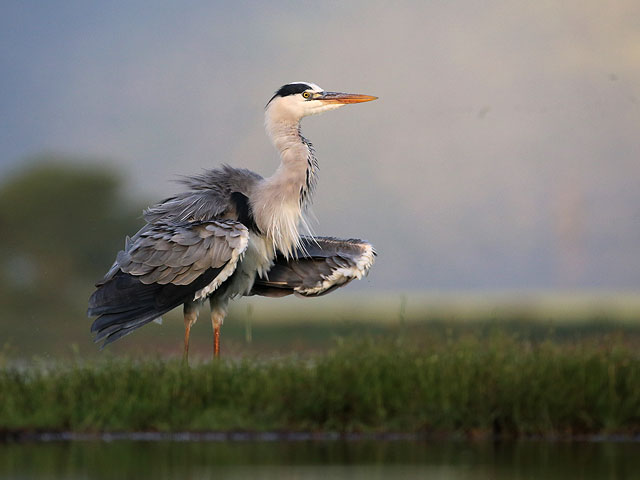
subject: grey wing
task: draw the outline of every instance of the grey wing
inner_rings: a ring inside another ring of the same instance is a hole
[[[188,191],[176,195],[144,210],[144,217],[147,222],[132,238],[126,237],[124,252],[128,252],[154,225],[159,224],[219,220],[236,220],[249,228],[256,226],[250,208],[248,199],[254,187],[263,178],[257,174],[246,169],[237,169],[224,164],[220,169],[205,170],[202,174],[184,178],[179,182],[189,187]],[[95,285],[100,286],[111,279],[120,270],[120,266],[116,260],[102,280]]]
[[[287,259],[280,255],[276,259],[275,263],[268,273],[268,278],[257,278],[249,295],[256,295],[276,297],[292,294],[307,297],[312,297],[324,295],[348,283],[354,279],[359,279],[366,275],[373,263],[376,254],[371,244],[362,240],[352,239],[345,240],[328,237],[309,237],[303,236],[301,248],[297,252],[297,258]]]
[[[150,207],[144,211],[144,217],[147,222],[154,223],[161,221],[202,221],[216,219],[234,219],[244,221],[240,217],[241,210],[245,209],[246,205],[238,205],[238,199],[249,197],[255,185],[262,180],[261,176],[246,169],[236,169],[224,164],[220,169],[205,170],[202,174],[183,178],[179,182],[187,186],[189,190],[169,198],[160,203]],[[242,196],[233,196],[234,192]]]
[[[216,277],[216,286],[225,281],[235,269],[238,261],[248,246],[248,229],[243,225],[234,221],[209,221],[183,224],[164,224],[154,225],[138,237],[137,241],[126,250],[119,252],[116,261],[121,271],[137,277],[144,284],[156,283],[161,285],[171,283],[177,285],[188,285],[210,268],[219,269],[223,267],[227,270]]]
[[[116,272],[97,286],[89,301],[88,316],[98,316],[92,326],[92,331],[97,333],[96,341],[106,339],[105,344],[120,338],[183,303],[204,298],[216,289],[233,274],[248,244],[249,232],[245,226],[236,221],[210,221],[181,224],[157,224],[150,226],[130,241],[127,249],[119,253],[115,264]]]

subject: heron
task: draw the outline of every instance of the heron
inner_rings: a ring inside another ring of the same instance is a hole
[[[225,165],[179,180],[187,189],[145,209],[143,215],[146,224],[131,237],[126,237],[124,249],[118,252],[113,264],[89,299],[88,317],[98,316],[90,326],[102,348],[182,305],[185,326],[183,358],[188,361],[190,329],[197,320],[201,305],[208,299],[213,330],[213,358],[220,357],[220,329],[226,314],[229,301],[236,297],[253,295],[279,297],[293,294],[303,297],[319,297],[364,276],[372,266],[376,254],[371,244],[362,240],[315,236],[304,230],[305,214],[310,206],[318,175],[318,163],[313,145],[302,135],[300,124],[304,117],[334,110],[346,105],[377,100],[375,96],[325,91],[315,83],[293,82],[280,87],[267,103],[265,109],[265,130],[280,155],[280,163],[273,175],[265,178],[249,170]]]

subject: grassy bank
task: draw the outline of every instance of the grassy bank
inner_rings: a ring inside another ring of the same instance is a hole
[[[40,430],[89,432],[131,430],[187,431],[222,430],[393,431],[445,433],[554,434],[628,433],[640,432],[640,353],[619,336],[566,343],[522,341],[508,335],[496,334],[482,340],[472,336],[427,343],[357,341],[341,344],[326,353],[302,359],[296,356],[198,364],[186,369],[179,361],[147,360],[143,361],[113,360],[52,366],[2,367],[0,371],[0,431]]]

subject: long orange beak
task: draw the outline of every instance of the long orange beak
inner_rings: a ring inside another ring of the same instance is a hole
[[[374,96],[359,94],[354,94],[335,92],[323,92],[315,99],[321,101],[325,103],[342,104],[349,104],[366,102],[375,100],[379,97]]]

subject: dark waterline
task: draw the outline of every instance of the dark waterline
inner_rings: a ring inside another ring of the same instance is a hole
[[[636,442],[550,442],[538,441],[498,442],[378,440],[345,441],[341,440],[309,441],[154,441],[117,440],[113,441],[61,441],[10,443],[0,444],[0,479],[100,479],[105,478],[158,479],[258,478],[277,479],[366,479],[403,479],[424,478],[457,480],[462,479],[617,479],[640,478],[640,445]]]

